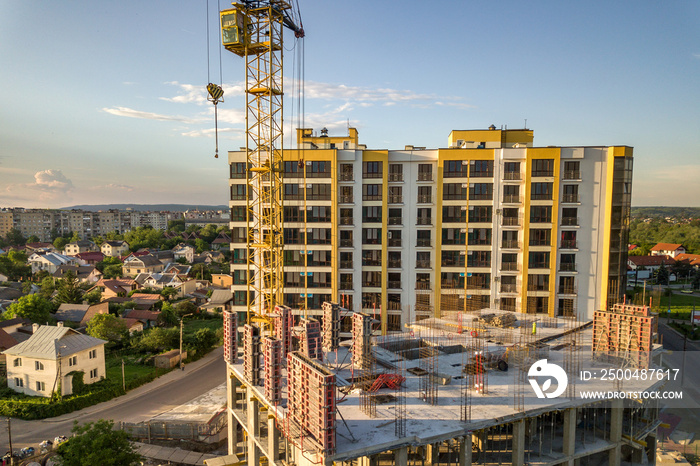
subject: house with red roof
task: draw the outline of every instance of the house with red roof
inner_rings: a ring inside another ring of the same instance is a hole
[[[686,249],[681,244],[665,243],[657,243],[651,250],[651,255],[654,256],[660,255],[663,256],[669,256],[675,258],[677,255],[686,253]]]
[[[683,253],[675,257],[676,262],[688,262],[691,266],[700,267],[700,255],[698,254],[693,254]]]
[[[105,256],[102,252],[96,251],[92,251],[88,252],[81,252],[74,255],[78,260],[81,265],[96,265],[104,260]]]

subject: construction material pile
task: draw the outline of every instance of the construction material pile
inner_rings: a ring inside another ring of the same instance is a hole
[[[517,322],[517,318],[511,314],[485,314],[478,318],[478,321],[483,324],[493,326],[493,327],[508,328],[512,327]]]

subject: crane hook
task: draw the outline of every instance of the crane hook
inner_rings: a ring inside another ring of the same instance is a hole
[[[221,86],[211,83],[210,82],[207,86],[208,95],[207,100],[213,103],[215,110],[215,137],[216,143],[215,154],[215,158],[218,158],[218,108],[217,104],[224,101],[223,96],[224,92]]]

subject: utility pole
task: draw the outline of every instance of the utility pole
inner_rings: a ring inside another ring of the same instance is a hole
[[[123,388],[124,392],[126,392],[125,383],[125,364],[123,359],[121,360],[123,384]]]
[[[191,313],[184,315],[181,317],[180,324],[180,335],[179,356],[179,363],[181,370],[184,370],[182,354],[183,338],[183,327],[184,319],[185,317],[193,315],[194,314]]]
[[[14,454],[12,446],[11,424],[11,418],[7,417],[7,425],[9,441],[10,459],[10,465],[14,464]]]

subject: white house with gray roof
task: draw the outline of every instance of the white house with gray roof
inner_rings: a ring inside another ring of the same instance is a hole
[[[42,270],[46,271],[50,274],[54,274],[62,265],[71,265],[75,266],[79,265],[77,260],[75,257],[54,253],[41,254],[35,253],[28,258],[28,263],[32,269],[32,273],[36,273]]]
[[[50,397],[60,384],[63,396],[72,394],[72,381],[76,372],[83,372],[83,383],[89,384],[102,380],[106,375],[104,346],[106,341],[83,334],[64,326],[59,322],[58,326],[51,326],[34,324],[34,332],[30,338],[4,351],[7,362],[7,375],[8,387],[15,391],[29,395]]]

